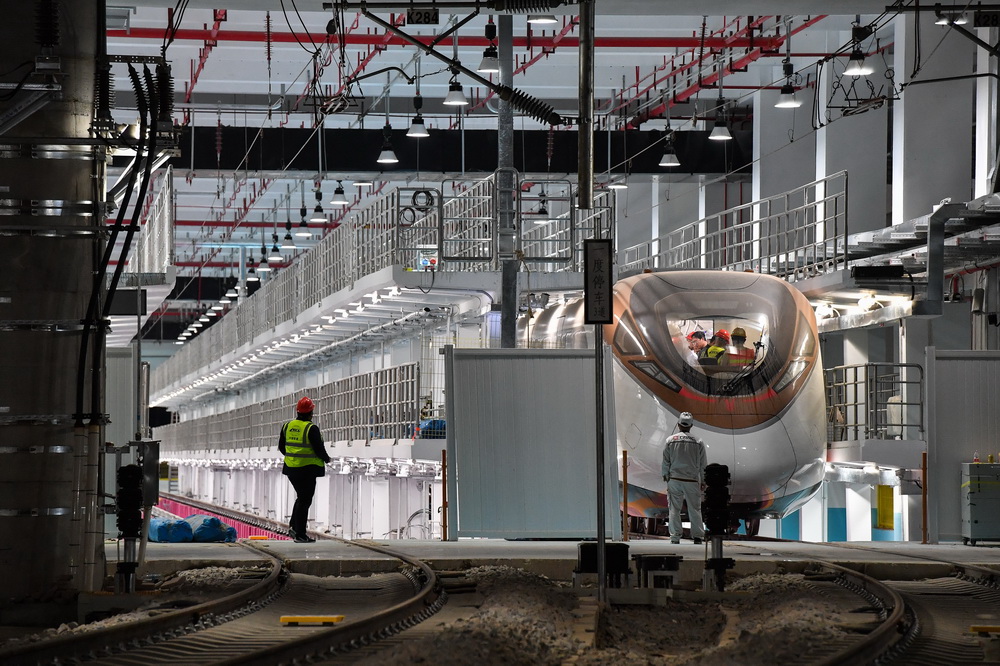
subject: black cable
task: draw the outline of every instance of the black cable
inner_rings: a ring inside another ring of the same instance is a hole
[[[297,44],[305,51],[314,57],[318,54],[319,49],[315,48],[315,44],[313,50],[309,50],[298,37],[290,22],[287,11],[284,5],[284,0],[280,0],[280,4],[283,16],[290,31]]]
[[[86,365],[91,328],[100,325],[96,318],[102,285],[111,256],[133,189],[137,173],[136,167],[142,162],[143,145],[140,141],[136,149],[136,160],[133,168],[130,172],[128,184],[123,201],[118,213],[112,233],[94,273],[92,290],[83,324],[80,353],[78,358],[76,402],[76,425],[82,427],[83,405],[83,390],[86,374]],[[149,107],[137,73],[133,66],[129,64],[129,72],[136,97],[137,108],[140,116],[140,138],[145,136],[149,123]]]
[[[22,63],[16,66],[0,75],[0,78],[6,77],[20,69],[26,66],[32,65],[33,61],[29,60]]]
[[[300,23],[305,31],[310,43],[317,52],[319,49],[309,30],[307,25],[304,21],[295,3],[295,0],[290,0],[294,11],[299,19]]]
[[[140,187],[140,195],[137,199],[137,204],[133,209],[133,214],[119,258],[110,284],[102,313],[102,319],[107,318],[110,312],[112,301],[122,274],[134,235],[139,223],[142,208],[138,203],[142,201],[149,185],[156,148],[156,140],[157,134],[155,130],[149,133],[149,146],[147,152],[147,158]],[[155,80],[149,68],[144,66],[144,72],[149,100],[149,107],[151,111],[157,108],[158,102],[158,94],[156,89]]]
[[[165,57],[167,49],[172,43],[175,38],[180,26],[189,3],[189,0],[178,0],[177,4],[174,9],[172,25],[172,29],[165,30],[163,41],[161,48],[161,54]]]
[[[34,72],[29,70],[22,78],[15,87],[10,92],[0,96],[0,101],[7,101],[13,98],[23,87]]]

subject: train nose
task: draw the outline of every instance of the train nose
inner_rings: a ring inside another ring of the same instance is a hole
[[[719,457],[729,462],[715,459],[714,451],[709,453],[709,462],[720,462],[729,466],[731,479],[730,494],[732,503],[766,503],[781,495],[796,470],[795,450],[786,432],[779,425],[754,432],[728,436],[729,443],[720,445]]]

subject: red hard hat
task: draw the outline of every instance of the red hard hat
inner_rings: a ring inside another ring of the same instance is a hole
[[[302,397],[298,402],[296,406],[296,411],[299,413],[312,413],[314,410],[314,404],[312,400],[308,397]]]
[[[729,332],[724,329],[720,329],[715,332],[715,336],[724,341],[728,343],[730,340]]]

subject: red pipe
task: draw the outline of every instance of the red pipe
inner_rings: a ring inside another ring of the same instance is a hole
[[[741,69],[762,56],[761,49],[757,48],[751,51],[719,72],[715,72],[703,78],[683,91],[673,96],[670,100],[642,112],[633,117],[626,125],[626,129],[634,129],[643,123],[651,119],[661,117],[668,108],[686,100],[696,94],[707,84],[711,84],[717,81],[722,73],[731,74],[733,69]],[[813,25],[827,17],[826,15],[819,15],[807,21],[781,38],[782,42],[790,36]],[[655,81],[646,90],[656,87],[660,83],[676,74],[672,72]],[[639,96],[635,96],[625,104],[635,100]]]
[[[684,48],[701,46],[700,37],[599,37],[595,39],[595,48],[635,49],[660,48]],[[213,38],[211,31],[192,29],[180,29],[174,41],[204,41],[209,39],[237,42],[267,42],[266,32],[236,30],[218,31]],[[764,50],[775,50],[782,42],[781,38],[769,37],[742,38],[712,37],[705,40],[704,45],[711,49],[759,47]],[[409,46],[410,43],[398,37],[392,36],[387,40],[381,39],[381,33],[349,34],[344,40],[344,45],[366,45]],[[129,32],[122,30],[107,30],[107,36],[113,38],[162,40],[163,30],[158,28],[132,28]],[[534,35],[513,37],[514,47],[529,48],[539,47],[543,49],[555,46],[562,39],[556,34],[551,37]],[[307,42],[308,36],[295,33],[271,32],[271,43],[296,43],[296,38]],[[458,36],[459,47],[489,47],[489,41],[483,36]],[[579,47],[579,38],[570,37],[561,41],[566,47]],[[433,41],[433,37],[416,35],[415,38],[428,45]]]
[[[191,79],[189,84],[185,84],[185,93],[184,102],[189,104],[195,86],[206,63],[209,55],[218,42],[219,29],[223,21],[227,20],[227,10],[214,10],[214,21],[212,29],[208,31],[208,35],[202,40],[204,45],[199,51],[199,59],[196,69],[193,60],[190,64],[191,74]],[[189,112],[185,111],[184,125],[188,124],[189,120]]]

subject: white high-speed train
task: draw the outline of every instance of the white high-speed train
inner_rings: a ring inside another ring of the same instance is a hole
[[[614,398],[620,469],[622,451],[628,451],[628,496],[624,508],[633,517],[667,518],[667,494],[660,470],[664,440],[674,432],[679,413],[690,411],[697,421],[692,432],[706,442],[708,462],[727,465],[731,476],[731,507],[733,518],[745,520],[747,533],[755,534],[761,517],[782,517],[803,504],[818,490],[824,475],[826,439],[824,384],[815,316],[806,298],[795,288],[775,277],[747,272],[687,270],[643,273],[619,281],[614,288],[614,323],[603,327],[604,338],[614,353]],[[529,346],[591,347],[593,326],[584,325],[582,300],[575,300],[522,319],[521,334],[527,336]],[[721,330],[730,332],[741,327],[748,337],[742,351],[730,346],[714,363],[688,354],[689,334],[703,330],[707,339]]]

